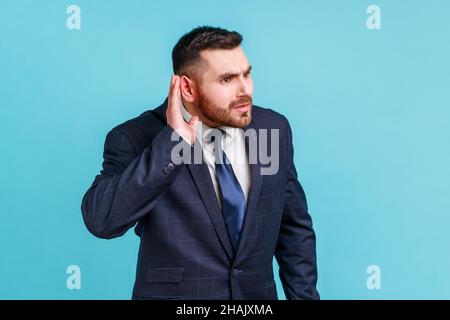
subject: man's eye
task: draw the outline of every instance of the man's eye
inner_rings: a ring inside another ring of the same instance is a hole
[[[246,78],[251,74],[248,72],[246,73],[244,73],[244,77]]]
[[[222,80],[227,83],[231,81],[231,77],[227,77]]]

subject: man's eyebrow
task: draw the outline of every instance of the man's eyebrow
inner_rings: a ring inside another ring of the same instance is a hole
[[[220,80],[230,77],[230,78],[235,77],[240,75],[240,73],[233,73],[227,72],[225,73],[224,73],[218,76],[219,81]],[[244,73],[249,73],[251,71],[252,67],[251,64]]]

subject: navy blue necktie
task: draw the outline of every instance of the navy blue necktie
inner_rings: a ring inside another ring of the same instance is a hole
[[[244,193],[237,179],[225,153],[221,148],[220,151],[223,156],[222,163],[216,162],[215,166],[216,168],[216,173],[219,183],[222,195],[222,212],[229,236],[234,250],[236,251],[239,242],[239,238],[243,223],[246,205]]]

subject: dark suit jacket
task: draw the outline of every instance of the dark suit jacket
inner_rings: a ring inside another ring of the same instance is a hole
[[[129,229],[135,225],[135,232],[140,238],[136,277],[132,299],[278,299],[272,265],[274,254],[280,267],[279,274],[287,299],[318,299],[319,295],[316,289],[317,278],[315,236],[304,192],[298,180],[293,160],[293,150],[291,129],[287,120],[284,116],[270,109],[253,106],[251,123],[246,129],[279,129],[280,138],[279,169],[276,175],[260,175],[261,163],[251,164],[251,185],[239,244],[236,254],[232,249],[208,169],[206,164],[171,164],[171,149],[180,141],[171,141],[172,128],[166,122],[167,97],[162,105],[116,127],[108,133],[105,143],[103,168],[83,197],[82,206],[83,219],[89,231],[97,237],[109,239],[121,236]]]

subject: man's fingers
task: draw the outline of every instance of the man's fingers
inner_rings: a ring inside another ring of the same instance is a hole
[[[180,90],[179,86],[180,86],[179,76],[173,75],[172,77],[170,90],[169,94],[168,107],[169,112],[176,114],[178,109],[180,108],[181,102],[181,97]]]
[[[174,94],[175,96],[176,82],[176,75],[173,75],[171,79],[171,81],[169,91],[169,99],[172,100],[173,100]]]
[[[173,75],[171,81],[169,93],[168,104],[167,112],[166,112],[168,124],[180,135],[186,140],[191,141],[191,142],[195,140],[195,127],[199,121],[199,116],[193,116],[188,123],[185,122],[181,111],[181,107],[182,103],[180,83],[181,83],[181,79],[178,75]]]
[[[170,101],[173,95],[174,90],[175,76],[176,75],[172,75],[170,84],[169,89],[169,101]]]
[[[181,107],[182,103],[180,85],[180,77],[176,75],[173,75],[171,81],[171,85],[169,94],[167,112],[166,112],[168,124],[172,126],[176,130],[180,130],[186,128],[186,124],[183,118],[181,111]]]
[[[174,78],[174,74],[173,76],[172,74],[171,79],[169,87],[169,97],[170,95],[172,90]]]
[[[181,102],[180,82],[180,77],[178,76],[175,77],[174,92],[175,101],[177,104],[177,106],[180,106]]]

